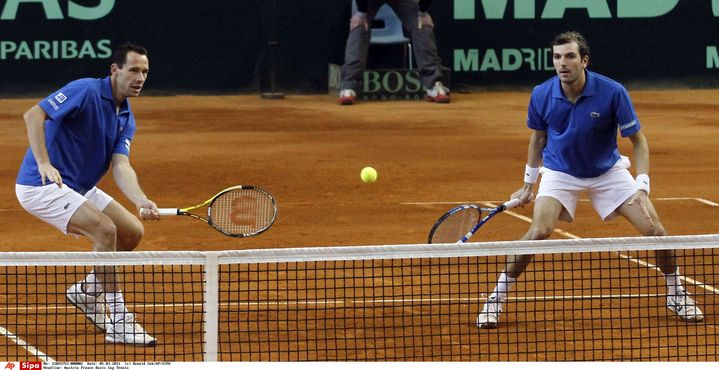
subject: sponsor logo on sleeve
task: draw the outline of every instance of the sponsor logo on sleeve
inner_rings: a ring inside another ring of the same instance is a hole
[[[129,153],[131,141],[129,139],[125,139],[125,145]]]
[[[625,130],[637,124],[637,122],[638,121],[634,120],[630,122],[619,126],[620,130]]]
[[[61,104],[68,99],[67,98],[61,91],[60,93],[56,94],[54,98],[57,102]]]
[[[48,103],[52,106],[55,111],[59,110],[59,106],[55,103],[53,99],[47,99]]]

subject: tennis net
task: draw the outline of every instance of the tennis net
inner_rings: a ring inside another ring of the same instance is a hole
[[[580,361],[585,360],[668,361],[718,361],[716,317],[719,288],[719,235],[684,236],[382,246],[303,248],[208,252],[30,253],[1,253],[0,262],[0,358],[17,361],[283,361]],[[128,306],[158,342],[154,348],[105,343],[104,335],[85,319],[85,315],[65,301],[65,291],[97,265],[122,265],[123,290]],[[536,254],[535,258],[508,297],[496,329],[479,329],[474,322],[504,266],[506,255]],[[685,322],[667,308],[666,282],[656,266],[656,252],[675,249],[684,285],[703,312],[703,322]]]

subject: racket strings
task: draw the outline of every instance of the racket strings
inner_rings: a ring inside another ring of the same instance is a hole
[[[275,215],[275,205],[272,198],[266,194],[255,189],[235,189],[222,194],[214,200],[209,210],[209,214],[212,224],[228,234],[252,234],[264,229],[272,223]]]
[[[479,221],[481,214],[476,208],[465,208],[449,215],[437,225],[431,238],[431,243],[455,243],[461,240],[466,234],[470,232]]]

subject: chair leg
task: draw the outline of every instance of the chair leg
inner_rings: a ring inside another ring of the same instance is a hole
[[[413,69],[413,54],[412,47],[411,43],[407,43],[407,47],[409,50],[409,69]]]

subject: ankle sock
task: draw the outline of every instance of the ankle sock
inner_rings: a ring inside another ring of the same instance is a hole
[[[99,296],[103,291],[101,282],[97,280],[94,270],[88,274],[85,279],[83,284],[81,284],[82,290],[86,294],[94,296]]]
[[[106,292],[106,299],[111,315],[111,320],[114,324],[125,319],[125,315],[128,313],[125,305],[124,298],[121,291],[115,292]]]
[[[495,298],[503,303],[505,301],[508,293],[513,287],[516,282],[516,278],[509,277],[505,272],[502,272],[499,277],[496,285],[494,290],[490,296],[491,299]]]

